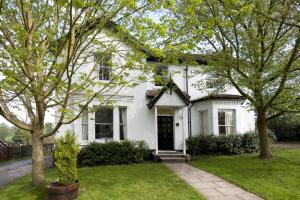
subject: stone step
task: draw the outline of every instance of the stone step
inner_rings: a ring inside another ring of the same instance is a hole
[[[161,154],[184,154],[182,152],[176,151],[158,151],[159,156]]]
[[[167,163],[184,163],[185,162],[185,158],[183,157],[160,157],[161,161]]]
[[[188,155],[180,153],[174,154],[160,154],[159,152],[158,156],[161,157],[185,157]]]

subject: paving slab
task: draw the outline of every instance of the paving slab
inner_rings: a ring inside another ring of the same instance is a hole
[[[197,168],[193,166],[186,163],[164,163],[168,168],[184,180],[193,187],[207,199],[210,200],[264,200],[261,198],[254,194],[250,193],[243,189],[217,176]]]

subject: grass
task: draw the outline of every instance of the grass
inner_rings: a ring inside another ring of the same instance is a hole
[[[275,200],[291,200],[300,199],[300,149],[275,149],[273,152],[273,160],[261,160],[255,155],[221,156],[205,156],[192,162],[193,165],[224,178],[225,179],[242,187],[249,191],[254,193],[266,199]]]
[[[189,186],[182,180],[170,171],[162,164],[149,163],[147,164],[123,165],[105,166],[90,168],[80,168],[78,172],[80,183],[80,194],[79,199],[116,200],[163,200],[196,200],[203,199],[194,189]],[[45,199],[46,197],[46,191],[41,188],[34,188],[30,186],[31,177],[28,175],[12,183],[0,190],[0,200],[11,199],[20,199],[24,200]],[[47,182],[54,181],[57,176],[57,172],[55,170],[47,171]]]

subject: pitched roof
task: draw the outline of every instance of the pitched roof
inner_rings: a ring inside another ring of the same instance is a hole
[[[245,98],[244,97],[240,95],[226,94],[213,94],[206,96],[192,100],[191,102],[193,103],[205,101],[212,100],[245,100]]]
[[[148,56],[147,57],[146,61],[155,62],[163,62],[164,60],[164,58],[154,55],[146,45],[142,43],[138,42],[138,40],[128,32],[120,32],[120,30],[118,28],[119,25],[114,22],[111,21],[106,24],[106,27],[116,33],[116,35],[121,36],[123,40],[125,40],[129,45],[138,50],[146,54]],[[206,65],[208,64],[206,59],[202,56],[204,55],[187,53],[188,54],[182,54],[178,56],[177,61],[179,63],[183,63],[187,61],[194,61],[201,65]]]
[[[155,89],[151,90],[147,90],[146,92],[146,96],[149,97],[154,97],[162,90],[160,89]],[[183,91],[182,92],[186,97],[190,99],[190,96],[187,92]]]
[[[147,90],[146,92],[146,96],[149,97],[153,97],[149,103],[147,105],[149,109],[151,109],[161,97],[165,92],[168,89],[170,89],[176,92],[179,96],[185,103],[187,105],[191,104],[190,103],[190,96],[186,93],[181,90],[174,82],[172,79],[161,89],[159,90]]]

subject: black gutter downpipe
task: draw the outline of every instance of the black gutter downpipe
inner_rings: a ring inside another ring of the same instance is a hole
[[[190,103],[188,107],[188,136],[190,139],[191,135],[191,110],[192,104]],[[185,75],[186,87],[186,91],[188,95],[189,93],[188,87],[189,89],[188,82],[188,64],[185,69]]]

